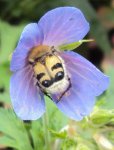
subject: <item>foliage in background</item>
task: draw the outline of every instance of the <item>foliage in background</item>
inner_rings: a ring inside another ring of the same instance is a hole
[[[91,27],[90,34],[91,37],[95,38],[95,39],[97,43],[102,49],[102,50],[106,52],[110,51],[111,48],[107,37],[107,31],[105,27],[104,28],[100,20],[100,19],[93,8],[90,4],[88,0],[79,0],[81,1],[75,0],[59,0],[55,1],[51,0],[36,0],[38,1],[26,0],[22,1],[16,0],[12,0],[12,2],[7,0],[2,0],[1,3],[0,7],[1,7],[0,11],[0,15],[1,19],[6,21],[12,24],[16,24],[18,27],[18,29],[17,30],[14,28],[15,31],[19,30],[21,31],[23,26],[21,25],[24,24],[24,25],[27,24],[29,22],[33,22],[33,21],[37,22],[40,17],[46,12],[49,10],[59,6],[72,6],[80,8],[84,13],[86,17],[90,23]],[[9,36],[11,29],[7,35],[7,29],[4,34],[6,37],[7,40],[8,36],[8,34]],[[113,16],[113,11],[108,15]],[[16,34],[15,32],[13,32],[14,36],[16,36]],[[15,45],[13,45],[12,49],[14,49]],[[112,21],[114,22],[114,20],[112,17]],[[13,38],[16,40],[19,38]],[[18,35],[20,32],[17,33]]]
[[[11,74],[9,67],[10,60],[12,51],[13,51],[16,45],[22,30],[25,25],[30,22],[36,21],[47,11],[53,8],[60,6],[66,6],[70,5],[73,6],[78,7],[83,11],[91,25],[90,37],[95,38],[97,44],[101,47],[103,51],[108,53],[111,48],[107,36],[107,30],[103,25],[96,12],[88,0],[55,0],[38,0],[34,1],[30,0],[22,0],[24,1],[14,0],[11,1],[7,0],[1,0],[0,3],[0,104],[4,106],[4,108],[0,108],[0,145],[4,145],[6,147],[10,147],[14,149],[21,150],[49,150],[50,146],[54,150],[75,150],[114,150],[114,83],[114,68],[110,68],[108,73],[111,78],[110,81],[111,84],[107,92],[100,97],[98,99],[95,109],[91,115],[80,122],[76,122],[70,121],[64,116],[48,98],[46,98],[48,115],[47,126],[44,126],[44,120],[40,119],[36,121],[28,122],[23,122],[18,119],[11,108],[10,102],[9,87],[9,82]],[[113,14],[112,12],[107,16],[114,22]]]

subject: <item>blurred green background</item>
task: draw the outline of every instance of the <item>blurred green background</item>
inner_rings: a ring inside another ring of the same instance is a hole
[[[114,150],[114,0],[0,0],[0,150],[6,150],[10,149],[21,150]],[[9,91],[9,82],[11,74],[9,67],[10,63],[11,55],[15,48],[21,33],[25,25],[31,22],[37,22],[41,16],[49,10],[61,6],[72,6],[80,8],[83,12],[90,23],[91,28],[89,33],[86,38],[90,39],[94,39],[94,42],[89,43],[81,45],[76,51],[80,53],[98,67],[104,72],[110,76],[110,87],[103,95],[98,98],[96,105],[92,114],[80,122],[75,122],[70,120],[59,111],[52,103],[48,98],[46,98],[47,108],[47,114],[42,118],[36,121],[30,122],[23,122],[17,118],[12,109],[11,106]]]

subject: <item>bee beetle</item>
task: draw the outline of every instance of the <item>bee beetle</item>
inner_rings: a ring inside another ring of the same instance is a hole
[[[71,82],[69,77],[68,76],[64,62],[64,61],[58,54],[57,50],[54,49],[54,47],[43,46],[41,45],[32,49],[29,55],[29,57],[28,59],[30,64],[32,65],[34,73],[34,76],[36,80],[36,85],[40,88],[42,92],[52,99],[50,95],[53,94],[60,94],[58,101],[62,98],[65,93],[69,90],[71,86]]]

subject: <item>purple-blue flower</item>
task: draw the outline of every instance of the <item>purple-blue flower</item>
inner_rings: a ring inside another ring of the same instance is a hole
[[[49,48],[54,47],[57,51],[58,54],[57,57],[64,61],[65,68],[71,82],[71,86],[67,92],[63,95],[59,101],[57,99],[61,92],[60,90],[56,93],[49,93],[53,101],[59,109],[69,117],[75,120],[79,120],[83,119],[83,117],[88,115],[92,110],[95,103],[95,97],[103,93],[107,88],[109,83],[109,79],[91,63],[87,60],[78,54],[72,51],[60,51],[58,46],[71,43],[81,40],[88,33],[89,29],[89,24],[84,17],[82,13],[79,9],[72,7],[59,7],[48,12],[40,19],[38,23],[31,23],[27,25],[24,29],[22,33],[18,44],[13,54],[11,62],[11,70],[13,73],[10,83],[10,91],[11,99],[14,110],[18,116],[23,120],[33,120],[37,119],[42,116],[45,111],[45,107],[44,94],[40,87],[35,84],[34,78],[35,74],[32,66],[29,61],[29,57],[30,53],[35,47],[44,46],[48,46]],[[44,75],[40,74],[39,79]]]

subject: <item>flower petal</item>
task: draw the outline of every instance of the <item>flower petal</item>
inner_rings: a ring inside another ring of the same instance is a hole
[[[98,96],[104,92],[108,87],[109,83],[109,77],[108,77],[104,74],[98,69],[90,62],[86,59],[80,55],[72,51],[66,51],[68,52],[63,52],[61,56],[62,56],[65,61],[67,68],[71,75],[71,78],[73,78],[73,76],[77,76],[78,78],[78,80],[76,82],[80,84],[81,83],[83,85],[87,85],[84,88],[86,89],[87,88],[96,96]]]
[[[61,56],[65,61],[65,63],[67,67],[68,72],[70,73],[72,86],[68,93],[65,95],[63,97],[58,103],[56,103],[57,99],[57,96],[53,97],[58,108],[68,116],[73,119],[76,120],[81,120],[83,117],[88,115],[92,110],[95,103],[95,96],[97,96],[101,94],[104,90],[106,90],[109,84],[109,78],[106,76],[101,72],[92,64],[87,60],[81,56],[73,52],[63,52],[61,55]]]
[[[27,59],[28,53],[30,52],[31,48],[40,44],[41,44],[43,38],[40,30],[37,23],[30,23],[32,24],[28,24],[24,29],[22,33],[18,44],[12,56],[11,65],[10,67],[11,71],[16,71],[26,66],[28,62]]]
[[[89,29],[89,24],[86,20],[84,16],[81,11],[77,8],[73,7],[60,7],[55,9],[54,9],[46,13],[40,20],[38,24],[40,27],[42,31],[44,36],[44,40],[43,43],[44,45],[57,46],[64,44],[69,44],[67,43],[75,42],[80,40],[88,33]]]
[[[54,101],[56,105],[58,108],[59,109],[67,116],[74,120],[81,120],[91,112],[95,103],[95,97],[91,94],[87,93],[84,91],[82,90],[81,92],[78,88],[78,86],[75,86],[72,82],[72,86],[71,88],[67,94],[63,96],[59,102],[57,102],[57,97],[55,96],[53,96]]]
[[[10,88],[10,92],[12,103],[14,110],[19,117],[23,120],[35,120],[42,116],[45,111],[45,106],[43,94],[42,96],[39,90],[38,90],[34,84],[33,80],[33,76],[32,69],[30,66],[26,66],[28,67],[22,69],[22,70],[15,72],[13,76],[11,78]]]

